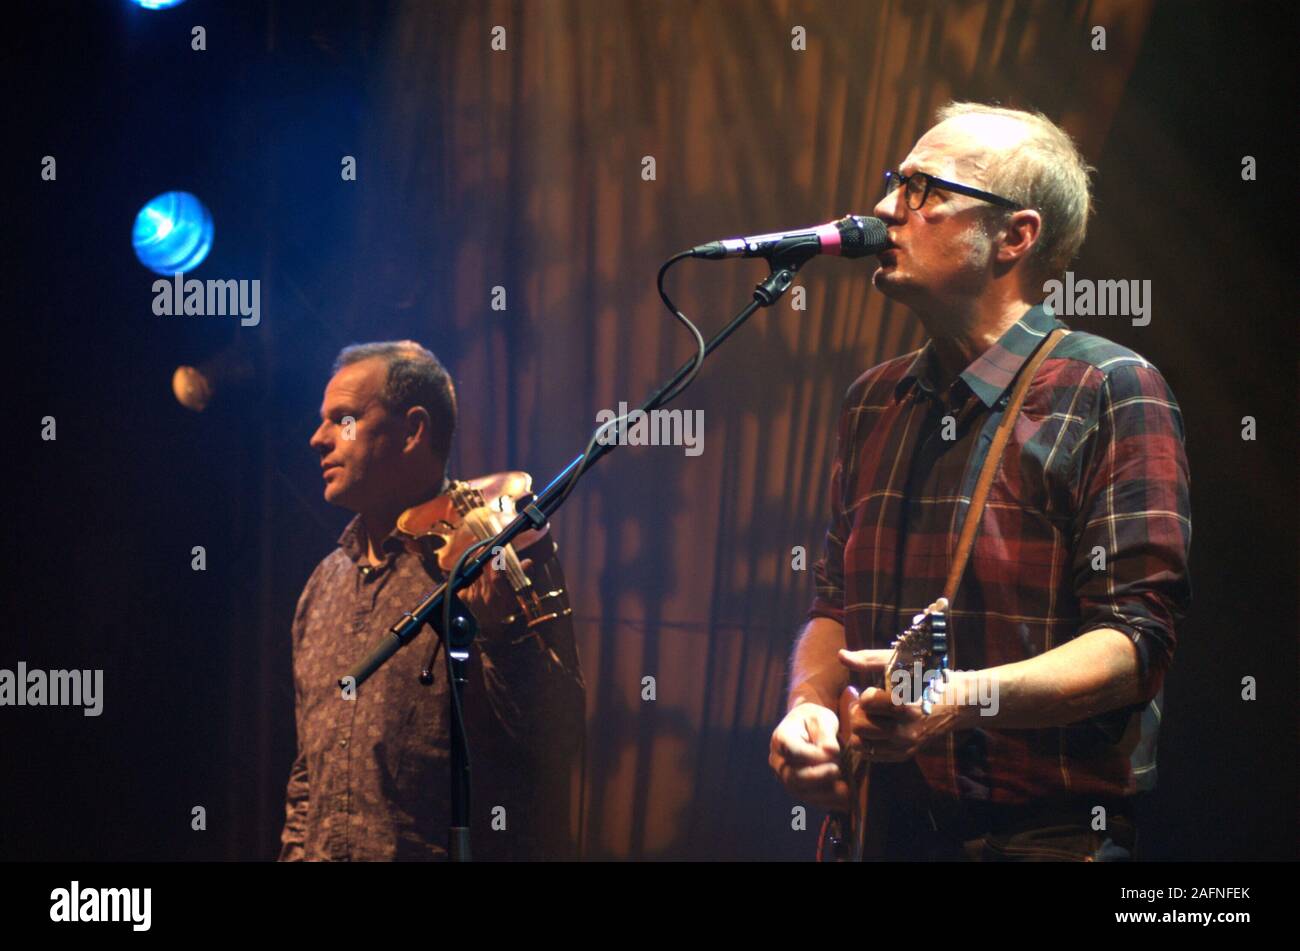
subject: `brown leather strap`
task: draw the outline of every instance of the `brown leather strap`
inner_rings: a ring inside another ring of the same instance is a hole
[[[1058,327],[1043,341],[1027,363],[1022,367],[1001,420],[994,435],[973,492],[968,513],[964,522],[953,561],[942,594],[951,606],[971,553],[989,491],[1011,432],[1030,384],[1040,366],[1057,344],[1069,331]]]

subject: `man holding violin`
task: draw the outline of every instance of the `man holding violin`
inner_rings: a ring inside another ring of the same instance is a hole
[[[321,458],[325,501],[357,513],[339,538],[339,546],[317,566],[300,597],[292,626],[298,752],[289,776],[280,860],[423,860],[444,858],[450,813],[448,692],[443,658],[428,663],[437,638],[427,630],[350,696],[336,685],[340,675],[443,577],[451,561],[485,529],[512,489],[527,489],[527,476],[517,472],[467,483],[449,483],[445,470],[457,417],[453,382],[435,356],[412,340],[350,346],[340,353],[324,395],[319,426],[309,441]],[[478,858],[566,857],[570,853],[568,784],[584,725],[584,691],[563,577],[552,538],[546,530],[520,535],[508,573],[497,560],[462,596],[479,621],[480,633],[472,655],[466,714],[475,785],[471,826]],[[432,685],[419,683],[426,664],[433,674]]]

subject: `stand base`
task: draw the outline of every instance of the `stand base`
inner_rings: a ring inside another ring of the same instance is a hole
[[[470,831],[467,827],[453,826],[449,828],[449,857],[452,862],[467,862],[471,860],[470,847]]]

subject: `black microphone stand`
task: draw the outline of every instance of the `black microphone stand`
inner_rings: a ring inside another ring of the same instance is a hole
[[[570,484],[617,445],[612,441],[598,441],[591,449],[575,458],[490,541],[481,543],[477,552],[414,608],[403,615],[371,652],[339,681],[340,687],[357,689],[396,652],[411,641],[426,623],[432,625],[447,649],[451,714],[451,824],[449,828],[449,856],[452,861],[470,861],[470,793],[467,745],[460,690],[467,682],[466,673],[470,647],[479,626],[472,613],[457,593],[472,584],[494,556],[524,530],[543,528],[573,488]],[[772,273],[754,289],[752,301],[704,345],[704,358],[735,332],[759,307],[770,307],[789,289],[799,268],[821,250],[815,234],[782,241],[767,257]],[[695,369],[701,358],[686,362],[640,406],[640,411],[649,413],[678,395],[674,388]],[[668,266],[692,253],[684,252],[668,262]],[[446,617],[450,617],[450,630],[443,630]]]

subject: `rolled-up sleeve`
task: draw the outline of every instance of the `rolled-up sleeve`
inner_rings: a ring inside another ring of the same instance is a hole
[[[1149,700],[1159,691],[1176,646],[1176,628],[1190,606],[1191,588],[1188,567],[1191,534],[1189,473],[1185,449],[1185,435],[1180,409],[1164,378],[1153,366],[1135,363],[1114,367],[1100,383],[1093,429],[1081,448],[1072,568],[1081,621],[1077,633],[1103,628],[1116,629],[1130,637],[1137,650],[1143,694]]]

